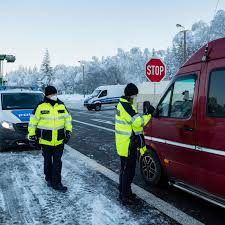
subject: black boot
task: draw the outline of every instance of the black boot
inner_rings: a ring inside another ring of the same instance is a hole
[[[122,197],[119,199],[120,201],[124,206],[129,205],[133,205],[134,203],[134,201],[128,197]]]
[[[52,185],[52,188],[58,191],[65,192],[66,192],[68,188],[65,186],[64,186],[60,183],[61,184]]]
[[[49,180],[46,181],[48,187],[52,187],[52,182]]]
[[[130,199],[135,200],[137,197],[138,196],[134,193],[130,193],[129,196]]]

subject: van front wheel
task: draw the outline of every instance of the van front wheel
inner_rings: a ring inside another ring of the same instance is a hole
[[[150,150],[144,154],[140,159],[140,168],[141,174],[143,178],[148,185],[157,186],[161,184],[162,184],[163,178],[163,170],[159,159],[157,155],[154,151]]]
[[[99,103],[95,105],[95,111],[100,111],[101,109],[101,103],[100,105]]]

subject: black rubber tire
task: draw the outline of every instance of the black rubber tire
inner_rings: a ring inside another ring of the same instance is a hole
[[[143,178],[145,182],[149,185],[154,186],[158,186],[165,183],[165,178],[163,174],[163,169],[158,156],[153,150],[148,150],[140,159],[140,171]]]
[[[3,152],[7,150],[7,147],[0,145],[0,152]]]
[[[101,104],[97,103],[95,106],[95,111],[100,111],[101,109]]]

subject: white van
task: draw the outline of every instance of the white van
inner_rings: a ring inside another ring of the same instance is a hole
[[[89,96],[84,99],[84,106],[89,110],[95,109],[95,111],[100,111],[103,105],[104,106],[112,106],[116,105],[119,101],[119,98],[124,95],[124,93],[125,85],[111,85],[107,86],[101,86],[94,90],[94,92]]]

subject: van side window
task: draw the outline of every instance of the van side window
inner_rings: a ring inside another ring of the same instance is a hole
[[[208,92],[207,105],[207,112],[208,116],[213,117],[225,117],[225,90],[224,86],[225,82],[225,68],[221,69],[215,70],[211,72],[210,77]]]
[[[102,92],[99,96],[99,98],[107,96],[107,90],[106,90],[102,91]]]
[[[196,78],[192,76],[188,78],[177,80],[174,85],[172,98],[171,107],[170,117],[177,118],[187,118],[191,116],[192,112],[192,108],[194,95],[195,85]]]
[[[188,75],[188,76],[180,78],[173,83],[167,93],[158,106],[158,112],[160,117],[164,117],[179,118],[183,119],[191,116],[192,112],[193,101],[195,88],[196,76],[194,75]]]

